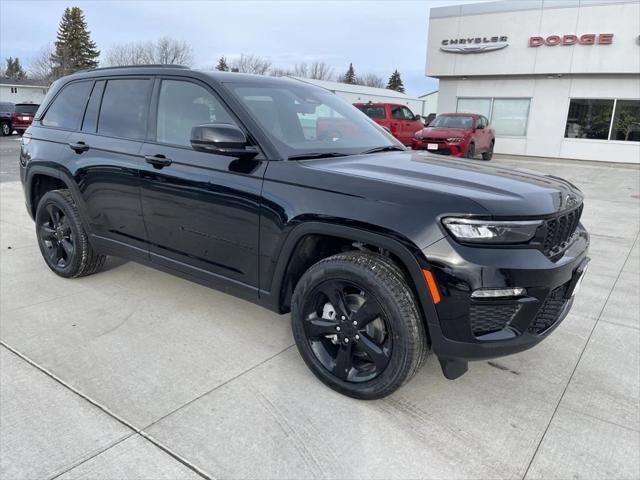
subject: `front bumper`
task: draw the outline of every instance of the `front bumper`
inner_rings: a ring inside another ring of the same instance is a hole
[[[432,153],[458,157],[462,157],[466,154],[467,142],[441,142],[440,140],[436,141],[427,139],[414,139],[412,146],[412,149],[417,150],[426,150]],[[437,145],[437,149],[429,148],[429,145]]]
[[[574,301],[574,289],[588,261],[589,235],[580,224],[571,243],[560,258],[549,259],[541,250],[529,248],[495,248],[462,246],[447,236],[423,251],[431,266],[441,297],[440,302],[435,306],[436,318],[427,318],[432,348],[444,367],[447,362],[463,362],[494,358],[519,352],[532,347],[548,336],[567,315]],[[524,287],[527,293],[519,298],[473,299],[471,293],[477,289]]]

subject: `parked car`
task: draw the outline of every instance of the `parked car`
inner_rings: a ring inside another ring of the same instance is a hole
[[[420,115],[414,115],[407,106],[388,103],[370,103],[354,103],[354,106],[363,112],[377,123],[385,128],[402,143],[407,146],[411,146],[416,132],[424,129],[424,124]]]
[[[521,352],[546,339],[567,315],[588,263],[589,235],[580,222],[584,196],[573,184],[553,176],[466,163],[409,150],[355,108],[324,89],[288,79],[170,67],[128,67],[99,69],[62,78],[54,83],[21,142],[20,173],[28,212],[35,220],[37,241],[46,266],[63,278],[81,277],[99,272],[107,255],[125,257],[244,298],[280,313],[291,312],[293,335],[303,360],[320,380],[341,393],[363,399],[380,398],[394,391],[413,376],[431,350],[438,358],[445,376],[452,380],[467,371],[467,362]],[[349,125],[350,135],[319,135],[317,129],[326,127],[328,117]]]
[[[6,136],[10,135],[13,131],[12,124],[12,115],[14,112],[15,106],[16,105],[10,102],[0,102],[0,133],[2,136]]]
[[[477,154],[481,154],[484,160],[491,160],[495,144],[495,132],[486,117],[477,114],[467,113],[447,113],[439,115],[425,128],[416,133],[412,147],[416,149],[424,149],[435,153],[460,157],[474,158]]]
[[[16,104],[12,117],[12,126],[15,131],[21,136],[31,124],[35,114],[39,108],[39,104],[27,103]]]

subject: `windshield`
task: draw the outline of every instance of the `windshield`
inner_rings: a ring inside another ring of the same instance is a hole
[[[33,116],[37,110],[39,106],[40,105],[34,104],[17,104],[15,107],[15,113],[32,114]]]
[[[428,126],[431,127],[461,128],[462,129],[473,128],[474,121],[473,117],[469,116],[455,115],[439,115]]]
[[[260,86],[238,83],[229,85],[231,90],[247,108],[265,131],[270,134],[272,140],[285,157],[298,156],[310,153],[319,154],[326,153],[347,155],[360,153],[374,148],[394,146],[404,149],[392,136],[361,112],[332,93],[322,89],[305,85],[287,84],[282,83]]]

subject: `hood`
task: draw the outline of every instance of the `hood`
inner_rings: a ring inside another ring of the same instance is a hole
[[[422,130],[423,137],[434,138],[443,138],[460,137],[464,137],[469,131],[469,129],[459,128],[435,127],[427,127]]]
[[[305,167],[395,185],[399,188],[407,187],[420,191],[437,193],[441,195],[466,198],[478,204],[495,217],[526,216],[542,216],[573,208],[583,202],[583,196],[579,189],[563,179],[535,172],[490,165],[477,160],[455,159],[431,154],[421,151],[391,152],[306,161]],[[443,213],[457,213],[450,205],[442,205]]]

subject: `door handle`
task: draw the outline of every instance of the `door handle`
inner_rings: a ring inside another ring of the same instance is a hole
[[[145,161],[150,164],[155,168],[160,169],[167,166],[171,165],[172,160],[168,158],[163,155],[158,154],[153,156],[145,156]]]
[[[80,142],[72,143],[68,143],[69,147],[77,153],[82,153],[89,150],[91,148],[85,142],[79,141]]]

